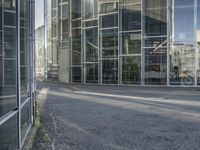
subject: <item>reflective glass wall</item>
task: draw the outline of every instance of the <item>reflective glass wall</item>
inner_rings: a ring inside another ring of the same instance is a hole
[[[34,0],[32,4],[29,0],[22,0],[18,1],[12,0],[5,0],[0,2],[0,18],[1,22],[0,29],[0,91],[0,149],[4,150],[11,150],[18,149],[22,147],[32,124],[33,108],[33,103],[34,89],[32,85],[34,84],[34,78],[33,74],[34,70],[33,66],[34,49],[33,45],[34,33]]]
[[[119,51],[120,55],[119,59],[120,63],[120,83],[123,84],[129,84],[140,85],[141,83],[141,59],[142,53],[141,46],[142,42],[141,38],[142,32],[142,1],[140,0],[128,1],[120,0],[119,3],[119,46],[120,50]]]
[[[200,45],[200,12],[199,0],[125,0],[124,0],[70,0],[69,3],[70,16],[69,27],[70,53],[68,59],[70,59],[70,82],[77,83],[116,84],[143,85],[174,86],[195,86],[200,85]]]

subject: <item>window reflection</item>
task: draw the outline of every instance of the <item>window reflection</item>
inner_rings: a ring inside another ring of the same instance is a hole
[[[86,83],[98,83],[98,64],[97,63],[95,64],[86,64],[85,66],[86,74],[85,72],[86,76]]]
[[[120,30],[125,31],[137,30],[141,30],[141,5],[140,3],[138,4],[131,5],[125,6],[121,6],[120,9],[120,22],[121,26]]]
[[[144,6],[145,24],[145,35],[147,36],[151,36],[166,35],[167,33],[167,0],[144,0]]]
[[[88,62],[98,62],[98,29],[96,28],[92,28],[90,29],[86,29],[85,32],[85,42],[84,40],[85,48],[85,61]]]
[[[103,30],[101,35],[102,37],[101,36],[102,44],[102,58],[116,58],[118,55],[118,31],[116,29],[112,29],[110,30]]]
[[[18,139],[17,135],[18,137],[17,122],[17,115],[15,115],[2,125],[0,127],[0,150],[14,150],[18,149]]]
[[[166,85],[167,83],[167,49],[165,48],[161,48],[157,47],[159,48],[152,48],[144,49],[145,53],[145,84],[150,85]]]
[[[125,84],[139,84],[137,85],[141,84],[141,56],[129,56],[125,57],[122,57],[122,83]]]
[[[81,67],[73,67],[72,70],[72,82],[76,83],[80,83],[81,81]]]
[[[122,54],[141,54],[141,33],[139,32],[140,33],[134,32],[130,32],[128,33],[122,33],[120,36],[120,37],[122,41]]]
[[[102,63],[102,83],[105,84],[118,84],[118,60],[103,60]]]
[[[0,13],[1,19],[7,20],[6,22],[1,20],[1,23],[3,23],[0,27],[0,36],[1,44],[0,50],[1,48],[0,55],[0,117],[12,111],[17,108],[16,89],[16,24],[15,17],[13,21],[12,18],[16,16],[15,7],[15,1],[13,0],[5,0],[7,1],[0,2]],[[12,19],[5,19],[5,15],[7,17],[8,13],[11,18]],[[2,138],[1,133],[0,134],[0,138]]]
[[[171,85],[182,85],[191,86],[195,84],[195,62],[196,52],[194,36],[194,26],[195,22],[194,13],[194,0],[187,1],[179,0],[175,0],[174,3],[174,15],[173,13],[174,19],[174,24],[173,28],[174,32],[174,36],[172,48],[170,62],[171,60],[170,81]]]

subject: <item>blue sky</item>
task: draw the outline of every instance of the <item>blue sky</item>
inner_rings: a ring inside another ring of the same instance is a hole
[[[36,28],[44,24],[44,0],[35,0],[35,22],[36,22],[35,26]]]

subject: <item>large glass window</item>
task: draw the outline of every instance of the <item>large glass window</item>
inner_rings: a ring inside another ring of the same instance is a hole
[[[72,82],[73,82],[77,83],[75,82],[80,83],[81,81],[81,76],[82,78],[81,73],[81,67],[73,67],[72,70]]]
[[[135,4],[128,5],[122,6],[120,8],[120,25],[121,23],[120,30],[123,31],[140,30],[141,30],[141,3],[137,3]]]
[[[157,47],[159,48],[150,48],[144,49],[145,55],[145,84],[150,85],[166,85],[167,83],[167,49],[165,48],[161,48]]]
[[[120,34],[120,38],[121,44],[120,43],[122,50],[122,54],[141,54],[141,33],[139,32],[125,32]]]
[[[17,122],[17,115],[15,115],[2,125],[0,127],[0,149],[3,150],[14,150],[18,149],[18,144],[17,140],[18,142]]]
[[[105,30],[101,31],[101,38],[100,36],[101,40],[102,56],[102,58],[114,58],[118,57],[118,30],[114,29],[109,29],[111,30]]]
[[[73,30],[72,31],[72,65],[80,65],[81,63],[81,30],[79,29],[75,29]]]
[[[191,86],[195,84],[195,71],[196,73],[195,67],[196,63],[195,62],[196,55],[195,40],[194,26],[195,22],[194,7],[194,0],[187,1],[185,0],[175,0],[174,3],[174,13],[172,14],[174,19],[174,27],[173,25],[174,36],[171,54],[170,59],[171,63],[170,67],[171,67],[170,81],[171,85],[187,85]]]
[[[110,15],[101,16],[100,19],[100,28],[104,28],[117,27],[118,25],[118,14],[108,14]]]
[[[16,92],[16,28],[15,23],[5,25],[5,21],[0,32],[4,33],[0,35],[2,36],[0,39],[2,44],[3,42],[5,47],[1,47],[4,45],[1,45],[0,49],[2,49],[2,53],[5,55],[0,55],[0,81],[0,117],[12,111],[17,107]],[[15,16],[15,6],[12,5],[13,0],[5,0],[5,5],[0,3],[0,7],[4,6],[3,13],[1,10],[0,15],[5,17],[5,15],[9,12],[7,11],[12,11],[12,15]],[[0,139],[1,137],[1,132],[0,134]],[[13,19],[9,19],[7,20],[11,20]]]
[[[30,127],[31,121],[31,109],[30,105],[31,107],[30,102],[29,100],[24,106],[21,111],[21,125],[22,139],[23,140],[26,134],[29,127]]]
[[[129,56],[125,57],[122,57],[122,83],[125,84],[141,84],[141,56]]]
[[[85,48],[84,46],[85,50],[85,60],[83,61],[88,62],[98,62],[98,28],[92,28],[88,29],[85,29],[85,34],[84,38],[85,38],[84,42]]]
[[[28,40],[27,42],[28,36],[28,2],[27,0],[21,0],[20,3],[20,63],[21,67],[20,65],[21,84],[21,100],[22,102],[26,100],[29,95],[28,78],[28,64],[29,66],[28,59],[29,54],[28,47]]]
[[[102,63],[102,83],[105,84],[118,84],[118,60],[114,60],[116,59],[112,60],[103,60]]]
[[[72,17],[71,15],[72,19],[82,18],[81,17],[81,0],[72,0],[71,3],[72,1],[71,6],[71,13]]]
[[[86,83],[98,83],[98,63],[94,63],[96,64],[87,64],[85,65],[85,69]]]
[[[144,5],[145,25],[145,30],[144,35],[147,36],[153,36],[166,35],[167,33],[167,0],[144,0]]]

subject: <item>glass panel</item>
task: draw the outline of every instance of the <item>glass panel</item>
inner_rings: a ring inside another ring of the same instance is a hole
[[[141,56],[130,56],[126,57],[122,57],[122,83],[125,84],[141,84]]]
[[[22,103],[26,100],[29,95],[28,80],[28,40],[27,42],[28,36],[28,22],[27,24],[28,16],[28,11],[27,9],[28,5],[28,1],[26,0],[21,0],[20,3],[20,23],[21,21],[20,28],[20,66],[21,84],[21,101]]]
[[[16,13],[14,12],[10,12],[4,11],[4,24],[7,26],[15,26],[16,22],[15,16],[16,18]],[[8,18],[9,18],[9,19],[8,20]]]
[[[195,47],[192,45],[175,45],[174,43],[173,48],[171,60],[171,70],[170,79],[171,85],[186,85],[190,86],[194,85],[195,67]]]
[[[21,112],[21,129],[22,141],[30,125],[31,121],[31,112],[30,101],[26,104],[25,105],[22,109]]]
[[[102,83],[105,84],[118,84],[118,60],[103,60],[102,63]]]
[[[81,63],[81,30],[79,29],[74,30],[76,29],[72,30],[72,65],[80,65]]]
[[[83,14],[83,19],[91,19],[97,16],[98,10],[97,8],[98,4],[98,0],[86,0],[82,1],[83,5],[82,3],[83,7],[83,13],[82,16]]]
[[[118,30],[116,29],[113,29],[109,30],[103,30],[101,34],[101,38],[102,44],[101,42],[102,46],[101,44],[102,48],[102,58],[116,58],[118,55]]]
[[[145,27],[145,33],[143,33],[147,36],[153,36],[166,35],[167,33],[167,0],[144,0],[144,9],[145,21],[144,19]]]
[[[105,3],[101,3],[100,6],[100,14],[108,13],[117,12],[118,10],[118,3],[116,2],[107,2]]]
[[[90,29],[86,29],[85,32],[85,42],[84,40],[85,48],[85,62],[98,62],[98,28],[92,28]]]
[[[112,15],[107,15],[100,17],[100,28],[104,28],[117,27],[118,25],[118,14],[110,14]]]
[[[137,33],[130,32],[132,33],[122,33],[121,32],[120,37],[122,41],[121,45],[122,47],[122,54],[141,54],[141,33],[139,32],[135,32]]]
[[[148,47],[161,47],[165,46],[166,48],[167,44],[167,37],[149,37],[144,39],[144,43],[145,45],[143,46]]]
[[[13,28],[4,27],[4,53],[6,58],[11,58],[16,57],[16,45],[15,41],[16,37],[16,30],[17,29]]]
[[[85,67],[86,71],[86,83],[98,83],[98,64],[87,64],[85,65],[86,69]]]
[[[141,4],[139,4],[141,3],[137,4],[125,6],[120,7],[120,23],[121,25],[120,30],[123,31],[140,30],[141,30]]]
[[[185,0],[175,0],[174,5],[175,5],[174,10],[174,28],[173,26],[174,34],[174,40],[172,48],[172,50],[170,58],[171,61],[170,80],[171,85],[182,85],[191,86],[195,84],[195,78],[194,80],[195,74],[195,59],[196,55],[195,40],[194,26],[195,22],[194,17],[194,0],[187,1]]]
[[[145,55],[145,84],[150,85],[166,85],[167,83],[167,49],[165,48],[147,48],[149,49],[144,49]]]
[[[0,39],[1,41],[0,43],[3,43],[4,43],[4,47],[2,47],[3,45],[1,44],[0,50],[1,49],[2,50],[0,56],[0,117],[4,116],[6,114],[11,111],[12,111],[17,108],[16,91],[16,42],[16,32],[15,22],[6,25],[10,25],[9,27],[7,26],[8,27],[3,26],[3,29],[4,33],[2,34]],[[3,3],[4,8],[4,12],[0,11],[0,16],[8,14],[7,13],[7,12],[13,10],[12,15],[15,16],[15,4],[14,6],[15,1],[13,0],[7,0]],[[13,20],[8,18],[5,20]],[[4,55],[1,56],[1,55],[3,51]],[[0,131],[3,132],[5,135],[4,131]],[[0,135],[1,137],[1,132]]]
[[[81,0],[75,0],[71,1],[72,3],[71,2],[71,7],[72,11],[71,9],[72,20],[73,19],[81,18]]]
[[[72,70],[72,82],[76,82],[80,83],[81,81],[81,67],[73,67]]]
[[[2,125],[0,127],[0,150],[17,150],[18,148],[18,140],[17,135],[18,137],[17,128],[17,115],[15,115]]]

